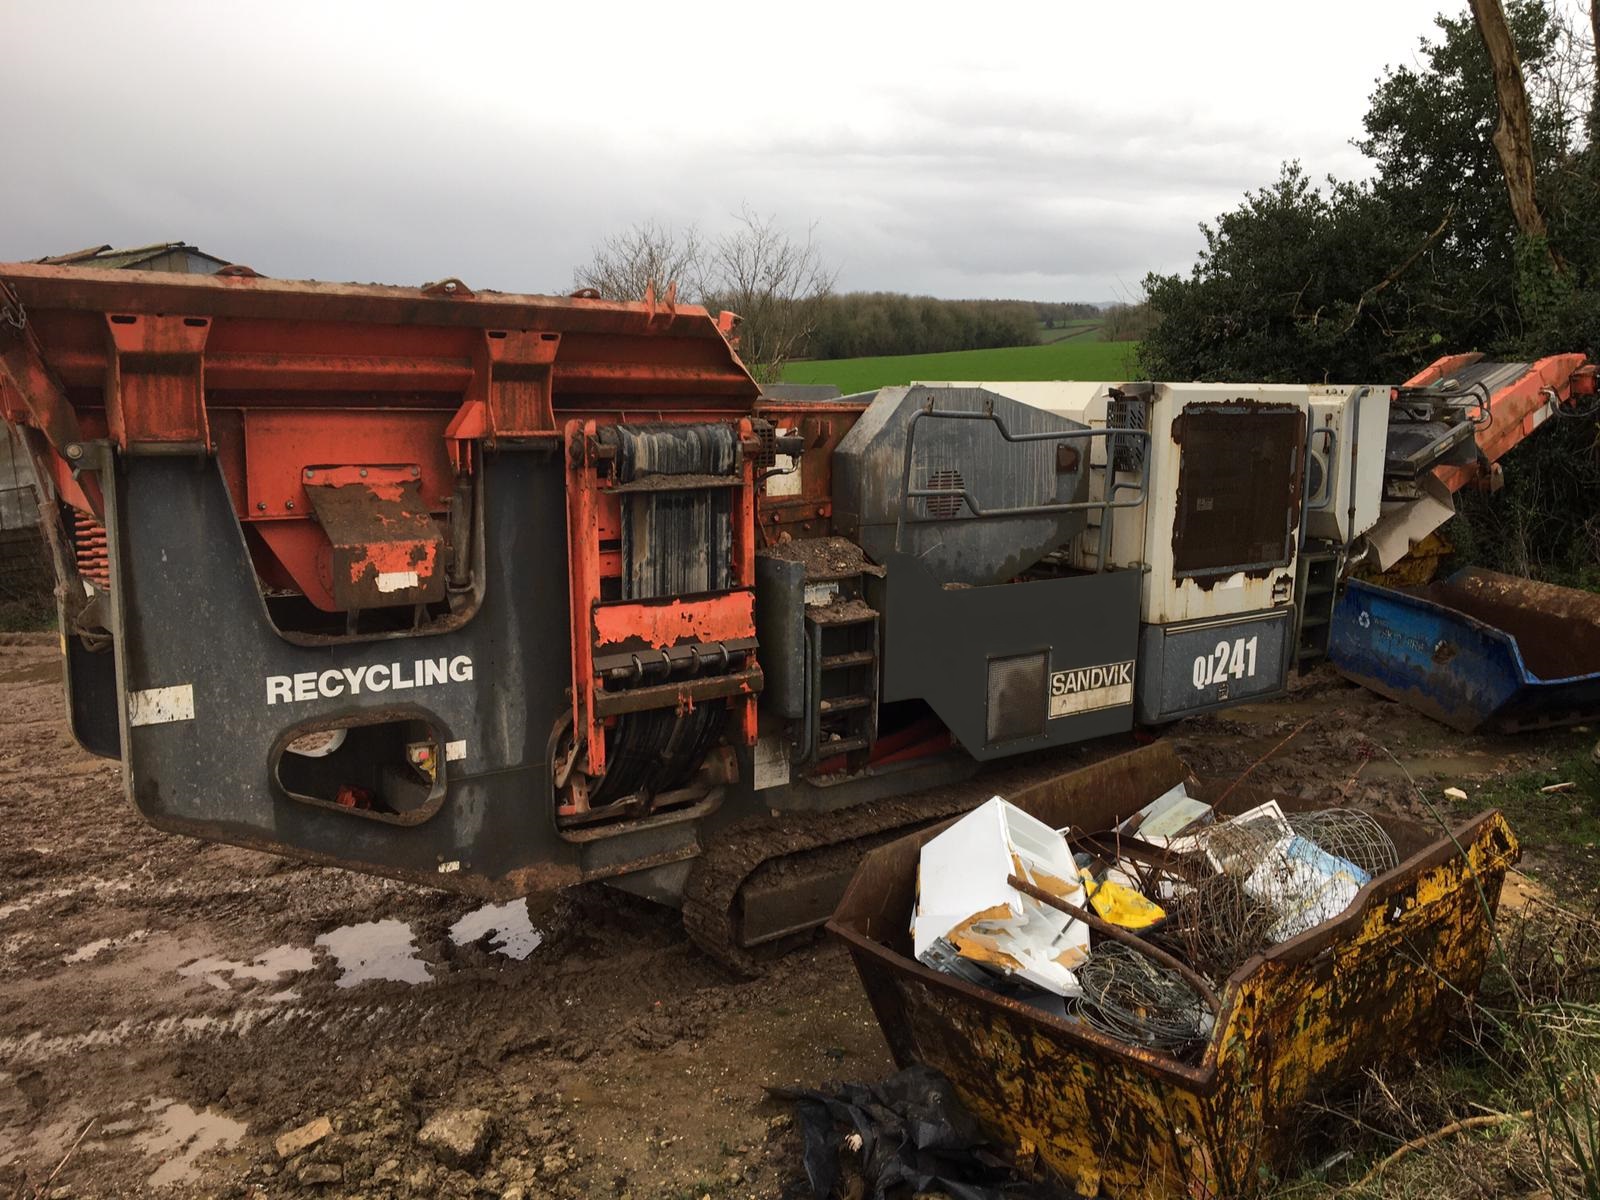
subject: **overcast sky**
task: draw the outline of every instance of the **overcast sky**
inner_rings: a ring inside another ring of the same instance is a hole
[[[474,287],[563,292],[598,238],[647,217],[716,232],[743,203],[814,235],[845,289],[886,289],[947,295],[1099,300],[1134,296],[1145,271],[1185,269],[1201,242],[1196,228],[1298,157],[1314,175],[1366,173],[1353,147],[1368,94],[1386,64],[1410,61],[1444,0],[1125,0],[1095,3],[648,4],[142,3],[0,0],[0,40],[6,65],[0,132],[0,260],[32,258],[105,242],[121,246],[182,239],[272,276],[415,283],[455,274]]]

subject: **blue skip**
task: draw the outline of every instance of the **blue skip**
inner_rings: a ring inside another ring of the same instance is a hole
[[[1343,676],[1466,733],[1506,733],[1600,720],[1600,595],[1469,568],[1424,588],[1397,589],[1351,580],[1334,611],[1328,657]]]

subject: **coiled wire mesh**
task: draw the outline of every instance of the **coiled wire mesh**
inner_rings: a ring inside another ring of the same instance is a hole
[[[1122,1041],[1174,1053],[1205,1037],[1209,1030],[1211,1015],[1200,995],[1178,974],[1156,963],[1136,949],[1116,941],[1102,941],[1077,970],[1077,979],[1084,992],[1073,1013],[1088,1026]]]

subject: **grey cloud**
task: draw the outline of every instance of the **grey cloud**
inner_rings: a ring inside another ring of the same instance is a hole
[[[546,76],[559,56],[597,50],[530,42],[522,58],[493,43],[483,57],[429,56],[430,25],[446,10],[407,9],[415,27],[350,48],[350,29],[389,10],[297,9],[300,21],[254,21],[245,31],[226,5],[87,7],[64,3],[0,9],[0,41],[28,49],[7,70],[11,114],[0,126],[0,259],[31,258],[105,241],[127,245],[180,237],[274,275],[416,283],[449,274],[502,290],[564,289],[596,240],[646,216],[715,233],[744,202],[801,230],[811,225],[846,287],[1067,299],[1124,296],[1148,270],[1182,269],[1200,244],[1196,226],[1272,178],[1284,157],[1303,157],[1312,171],[1361,171],[1340,125],[1286,131],[1249,86],[1224,105],[1206,71],[1166,82],[1129,76],[1125,91],[1084,90],[1068,66],[1048,79],[997,69],[895,75],[860,106],[819,63],[743,62],[627,93],[596,63],[597,82],[582,90]],[[769,102],[754,118],[739,101],[751,95]],[[702,31],[670,20],[691,48]],[[486,19],[477,37],[512,39]],[[1370,72],[1338,85],[1363,92]]]

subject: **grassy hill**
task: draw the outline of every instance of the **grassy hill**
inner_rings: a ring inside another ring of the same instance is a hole
[[[1138,343],[1085,341],[1074,339],[1042,345],[917,355],[797,362],[787,365],[783,380],[793,383],[833,384],[846,394],[919,381],[1052,380],[1123,381],[1136,375],[1133,360]]]

